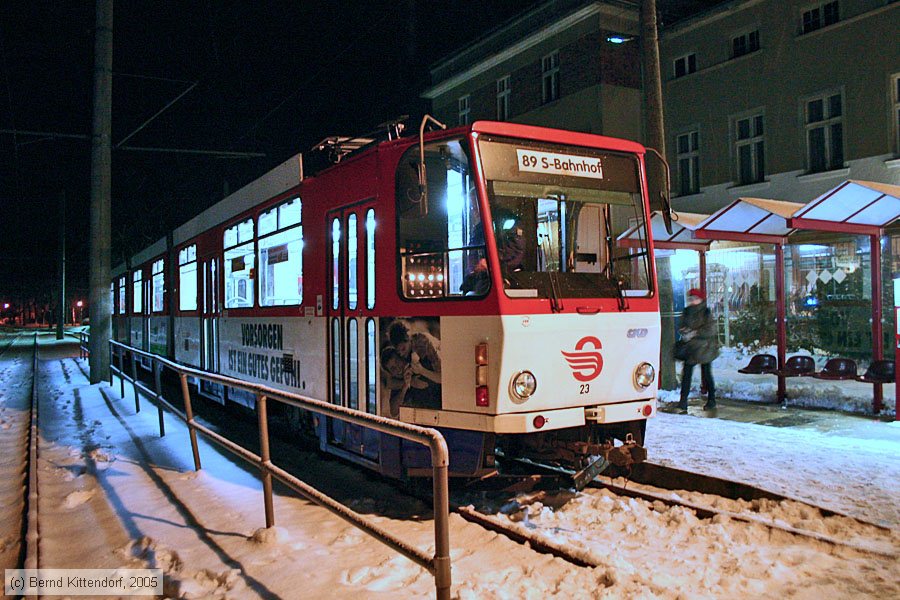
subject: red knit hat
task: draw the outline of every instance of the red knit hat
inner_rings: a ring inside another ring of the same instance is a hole
[[[688,296],[693,296],[701,300],[705,300],[706,297],[702,290],[701,290],[697,288],[693,288],[688,291]]]

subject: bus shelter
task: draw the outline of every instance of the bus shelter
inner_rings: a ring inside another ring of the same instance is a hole
[[[827,232],[869,236],[871,245],[872,301],[872,362],[883,360],[881,241],[885,228],[900,217],[900,186],[860,181],[847,181],[807,204],[777,200],[750,198],[740,198],[699,223],[692,234],[698,239],[771,244],[775,248],[775,285],[778,398],[782,403],[785,399],[786,314],[784,245],[801,230],[808,232]],[[873,411],[877,414],[882,408],[883,391],[881,383],[873,382]],[[900,405],[900,393],[896,399]]]
[[[739,198],[698,224],[694,234],[699,239],[772,244],[775,249],[775,274],[776,338],[778,373],[778,400],[784,402],[786,394],[786,380],[783,372],[786,358],[786,329],[784,271],[784,246],[794,230],[788,223],[788,219],[804,205],[799,203],[776,200],[752,198]]]

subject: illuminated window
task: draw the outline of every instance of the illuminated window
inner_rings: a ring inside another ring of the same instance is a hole
[[[427,207],[422,205],[415,166],[419,161],[418,147],[410,148],[399,163],[397,181],[398,243],[403,297],[413,300],[431,300],[450,297],[484,296],[490,288],[490,278],[487,268],[483,225],[474,185],[474,179],[469,170],[468,156],[462,140],[454,139],[425,145],[426,172],[428,179]]]
[[[366,214],[366,262],[367,308],[372,310],[375,306],[375,280],[376,276],[375,263],[375,231],[376,225],[375,220],[374,209],[369,209]]]
[[[336,311],[339,307],[340,289],[340,254],[341,224],[340,219],[336,218],[332,220],[332,309]]]
[[[696,55],[694,52],[675,59],[673,63],[674,77],[677,78],[696,72],[697,68]]]
[[[302,257],[303,243],[301,222],[302,218],[301,200],[297,198],[281,204],[259,215],[259,236],[258,245],[260,272],[260,306],[269,306],[297,305],[302,303],[303,280],[302,271]]]
[[[254,224],[252,218],[226,229],[224,237],[225,297],[225,308],[239,308],[252,307],[254,303],[254,294],[252,281],[254,277],[255,256],[254,251]]]
[[[179,250],[179,310],[186,311],[190,311],[197,310],[198,283],[197,280],[198,272],[196,256],[196,245],[192,245]]]
[[[143,299],[142,271],[138,270],[133,273],[133,284],[132,307],[134,315],[142,313],[143,307],[142,299]]]
[[[555,101],[559,98],[559,54],[558,50],[546,55],[542,59],[542,103],[545,104]]]
[[[503,122],[509,118],[510,80],[510,76],[506,75],[496,81],[496,119]]]
[[[676,141],[679,183],[679,194],[684,196],[700,192],[699,175],[699,133],[696,129],[677,136]]]
[[[843,134],[843,101],[840,93],[831,93],[805,100],[805,114],[808,166],[810,172],[820,172],[844,167]]]
[[[110,287],[110,306],[111,314],[116,314],[116,303],[115,282],[111,282]]]
[[[126,314],[126,276],[121,276],[118,282],[118,314]]]
[[[152,266],[152,312],[163,312],[165,307],[164,302],[165,278],[164,273],[164,258],[154,262]]]
[[[357,228],[358,226],[356,213],[351,213],[347,218],[347,240],[348,266],[347,281],[348,289],[347,296],[348,308],[352,310],[356,309],[358,301],[358,268],[359,264],[358,257],[359,249]]]
[[[366,351],[367,355],[366,362],[366,412],[372,414],[376,414],[376,380],[377,342],[374,319],[369,318],[366,322]]]

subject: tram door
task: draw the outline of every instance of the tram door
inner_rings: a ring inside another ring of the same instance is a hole
[[[332,403],[356,410],[376,413],[377,371],[377,322],[373,315],[374,303],[374,256],[375,214],[373,201],[367,201],[328,213],[327,223],[329,244],[328,283],[329,294],[326,305],[328,312],[329,398]],[[346,450],[377,461],[379,448],[379,435],[372,430],[335,419],[328,419],[328,442]]]
[[[221,307],[219,297],[219,271],[217,258],[210,258],[205,260],[200,260],[201,278],[200,366],[203,371],[219,372],[219,319],[221,315]],[[224,404],[224,388],[221,384],[200,380],[200,391]]]

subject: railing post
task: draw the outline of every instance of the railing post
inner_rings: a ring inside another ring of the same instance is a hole
[[[131,354],[131,367],[132,379],[136,413],[140,413],[140,405],[138,385],[137,374],[137,364],[136,355],[133,351]]]
[[[448,474],[448,454],[446,443],[441,440],[442,453],[432,450],[434,503],[433,508],[435,523],[435,539],[434,572],[437,600],[449,600],[451,589],[451,567],[449,533],[449,497]]]
[[[156,396],[156,402],[158,413],[160,437],[164,437],[165,435],[164,414],[161,401],[162,397],[161,386],[161,370],[162,365],[155,359],[153,359],[153,365],[154,381]]]
[[[124,349],[119,348],[119,366],[120,388],[120,395],[124,401],[125,398],[124,389],[125,378],[124,369]]]
[[[187,382],[187,375],[183,373],[179,373],[181,387],[189,431],[195,467],[196,472],[200,470],[201,466],[197,438],[197,434],[194,425],[194,419],[191,404],[190,394]]]
[[[267,399],[265,395],[257,394],[257,409],[259,422],[260,452],[261,463],[260,465],[263,488],[265,511],[266,528],[270,528],[274,526],[274,513],[272,493],[272,475],[268,468],[271,465],[270,456],[267,411]]]
[[[113,358],[115,354],[114,351],[115,346],[111,342],[108,346],[109,356],[109,363],[112,367],[114,365]],[[109,375],[110,387],[114,386],[113,385],[113,370],[114,369],[110,368]]]

